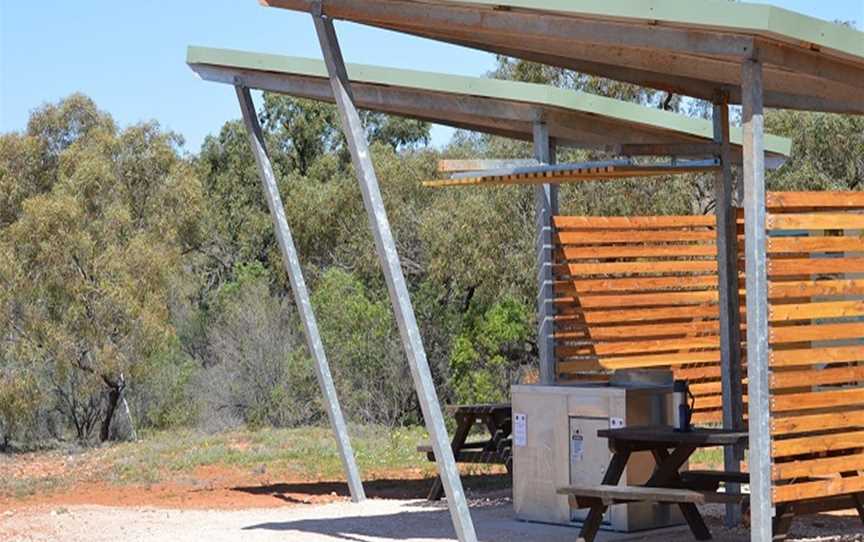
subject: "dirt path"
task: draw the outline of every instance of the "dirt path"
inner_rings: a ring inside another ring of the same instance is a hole
[[[315,479],[260,464],[253,467],[209,465],[164,475],[152,483],[129,483],[104,476],[107,451],[97,450],[83,454],[42,453],[0,458],[0,505],[0,542],[49,541],[137,541],[174,542],[193,541],[220,542],[224,541],[393,542],[437,542],[454,539],[449,514],[442,503],[431,504],[423,500],[431,482],[428,469],[414,468],[368,471],[364,483],[369,500],[358,505],[349,502],[345,482]],[[578,531],[571,528],[516,522],[509,496],[509,478],[501,473],[489,475],[462,476],[472,505],[472,514],[481,540],[500,542],[516,541],[573,542]],[[864,529],[856,516],[817,516],[798,521],[793,531],[798,540],[825,542],[864,542]],[[647,535],[627,536],[605,534],[597,541],[642,540],[649,542],[692,540],[686,528]],[[720,520],[720,508],[705,510],[717,542],[746,542],[750,538],[745,530],[725,531]],[[16,487],[26,489],[17,497]]]
[[[224,542],[232,541],[375,542],[437,542],[454,539],[448,511],[442,505],[413,500],[371,499],[364,503],[336,502],[329,504],[241,510],[192,510],[79,506],[58,509],[41,507],[7,511],[0,516],[0,539],[12,542],[74,541],[113,542],[118,541],[179,542],[191,541]],[[480,540],[492,542],[538,541],[549,542],[573,542],[577,532],[571,528],[526,523],[513,520],[510,500],[499,494],[472,501],[472,513]],[[854,517],[821,516],[798,522],[795,539],[825,542],[864,542],[861,524]],[[597,542],[614,542],[626,540],[641,540],[647,542],[667,542],[671,540],[693,540],[686,529],[675,529],[646,535],[616,535],[604,533]],[[727,531],[720,526],[719,509],[707,510],[710,525],[718,542],[745,542],[750,538],[744,530]]]

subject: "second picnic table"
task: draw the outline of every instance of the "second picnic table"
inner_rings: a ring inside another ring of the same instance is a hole
[[[456,428],[451,444],[455,459],[459,463],[500,464],[505,466],[509,472],[512,468],[511,419],[511,404],[480,404],[478,405],[453,405],[446,407],[446,411],[456,419]],[[491,437],[487,440],[476,442],[468,442],[468,437],[473,427],[481,423]],[[439,500],[443,495],[443,488],[439,477],[435,481],[428,495],[428,500]],[[429,461],[435,461],[434,453],[430,445],[420,445],[417,450],[427,454]]]
[[[688,432],[679,432],[668,426],[652,426],[602,430],[598,431],[598,437],[609,439],[609,446],[613,454],[602,484],[598,486],[566,487],[558,489],[559,494],[567,495],[578,508],[591,508],[580,533],[580,539],[591,542],[599,529],[605,512],[610,504],[645,501],[678,505],[694,536],[699,540],[711,539],[711,535],[696,505],[711,502],[740,502],[745,498],[736,492],[717,493],[720,483],[735,484],[748,482],[746,474],[717,471],[679,471],[698,448],[746,445],[749,433],[711,429],[695,428]],[[618,486],[620,480],[632,453],[650,450],[657,465],[652,477],[642,486]]]

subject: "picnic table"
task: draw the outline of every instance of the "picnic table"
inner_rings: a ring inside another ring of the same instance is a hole
[[[747,483],[747,474],[716,471],[679,471],[698,448],[746,445],[749,433],[712,429],[695,428],[688,432],[679,432],[668,426],[651,426],[603,430],[598,431],[598,436],[608,439],[612,456],[601,486],[576,486],[560,488],[557,493],[568,496],[573,506],[590,509],[579,536],[586,542],[593,541],[600,526],[606,509],[612,504],[642,501],[678,505],[696,539],[709,540],[711,535],[696,505],[712,502],[718,503],[741,502],[746,498],[742,494],[728,492],[722,493],[716,492],[721,483],[730,484]],[[650,479],[642,486],[618,486],[632,453],[650,450],[656,462],[656,468]]]
[[[481,404],[477,405],[454,405],[445,407],[445,411],[456,419],[456,428],[451,444],[456,462],[464,463],[501,464],[510,472],[512,467],[512,442],[510,437],[512,429],[511,417],[512,411],[510,404]],[[468,442],[468,437],[475,425],[482,425],[492,437],[488,440]],[[432,501],[439,500],[443,495],[443,487],[438,476],[429,492],[428,499]],[[431,445],[420,445],[418,451],[426,453],[429,461],[436,461]]]

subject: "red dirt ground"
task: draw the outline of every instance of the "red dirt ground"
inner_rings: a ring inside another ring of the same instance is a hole
[[[0,496],[0,511],[43,506],[98,505],[120,507],[148,507],[186,509],[212,509],[223,510],[319,504],[348,499],[348,490],[344,481],[296,479],[296,474],[264,473],[260,474],[222,466],[199,467],[191,473],[178,474],[174,479],[151,484],[126,484],[80,479],[81,473],[92,473],[98,458],[70,462],[66,457],[50,454],[26,454],[0,464],[0,477],[26,479],[61,476],[71,471],[75,473],[77,480],[62,484],[59,488],[44,491],[23,497]],[[368,473],[364,486],[369,497],[404,499],[425,497],[432,482],[420,468],[403,470]],[[489,476],[464,476],[466,486],[502,487],[507,484],[506,475],[497,474]]]

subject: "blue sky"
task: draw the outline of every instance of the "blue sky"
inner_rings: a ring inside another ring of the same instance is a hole
[[[30,110],[76,91],[87,93],[122,125],[153,119],[186,137],[188,151],[197,152],[206,134],[215,133],[227,119],[239,117],[235,94],[230,87],[199,81],[184,63],[186,45],[194,44],[314,57],[321,57],[309,15],[262,7],[254,0],[94,0],[37,2],[16,0],[0,0],[0,132],[24,129]],[[351,24],[336,24],[347,61],[448,72],[467,75],[482,75],[493,67],[492,55]],[[855,20],[861,29],[864,22],[864,0],[771,0],[773,4],[826,19]],[[436,144],[446,142],[451,131],[437,127],[432,134]]]

